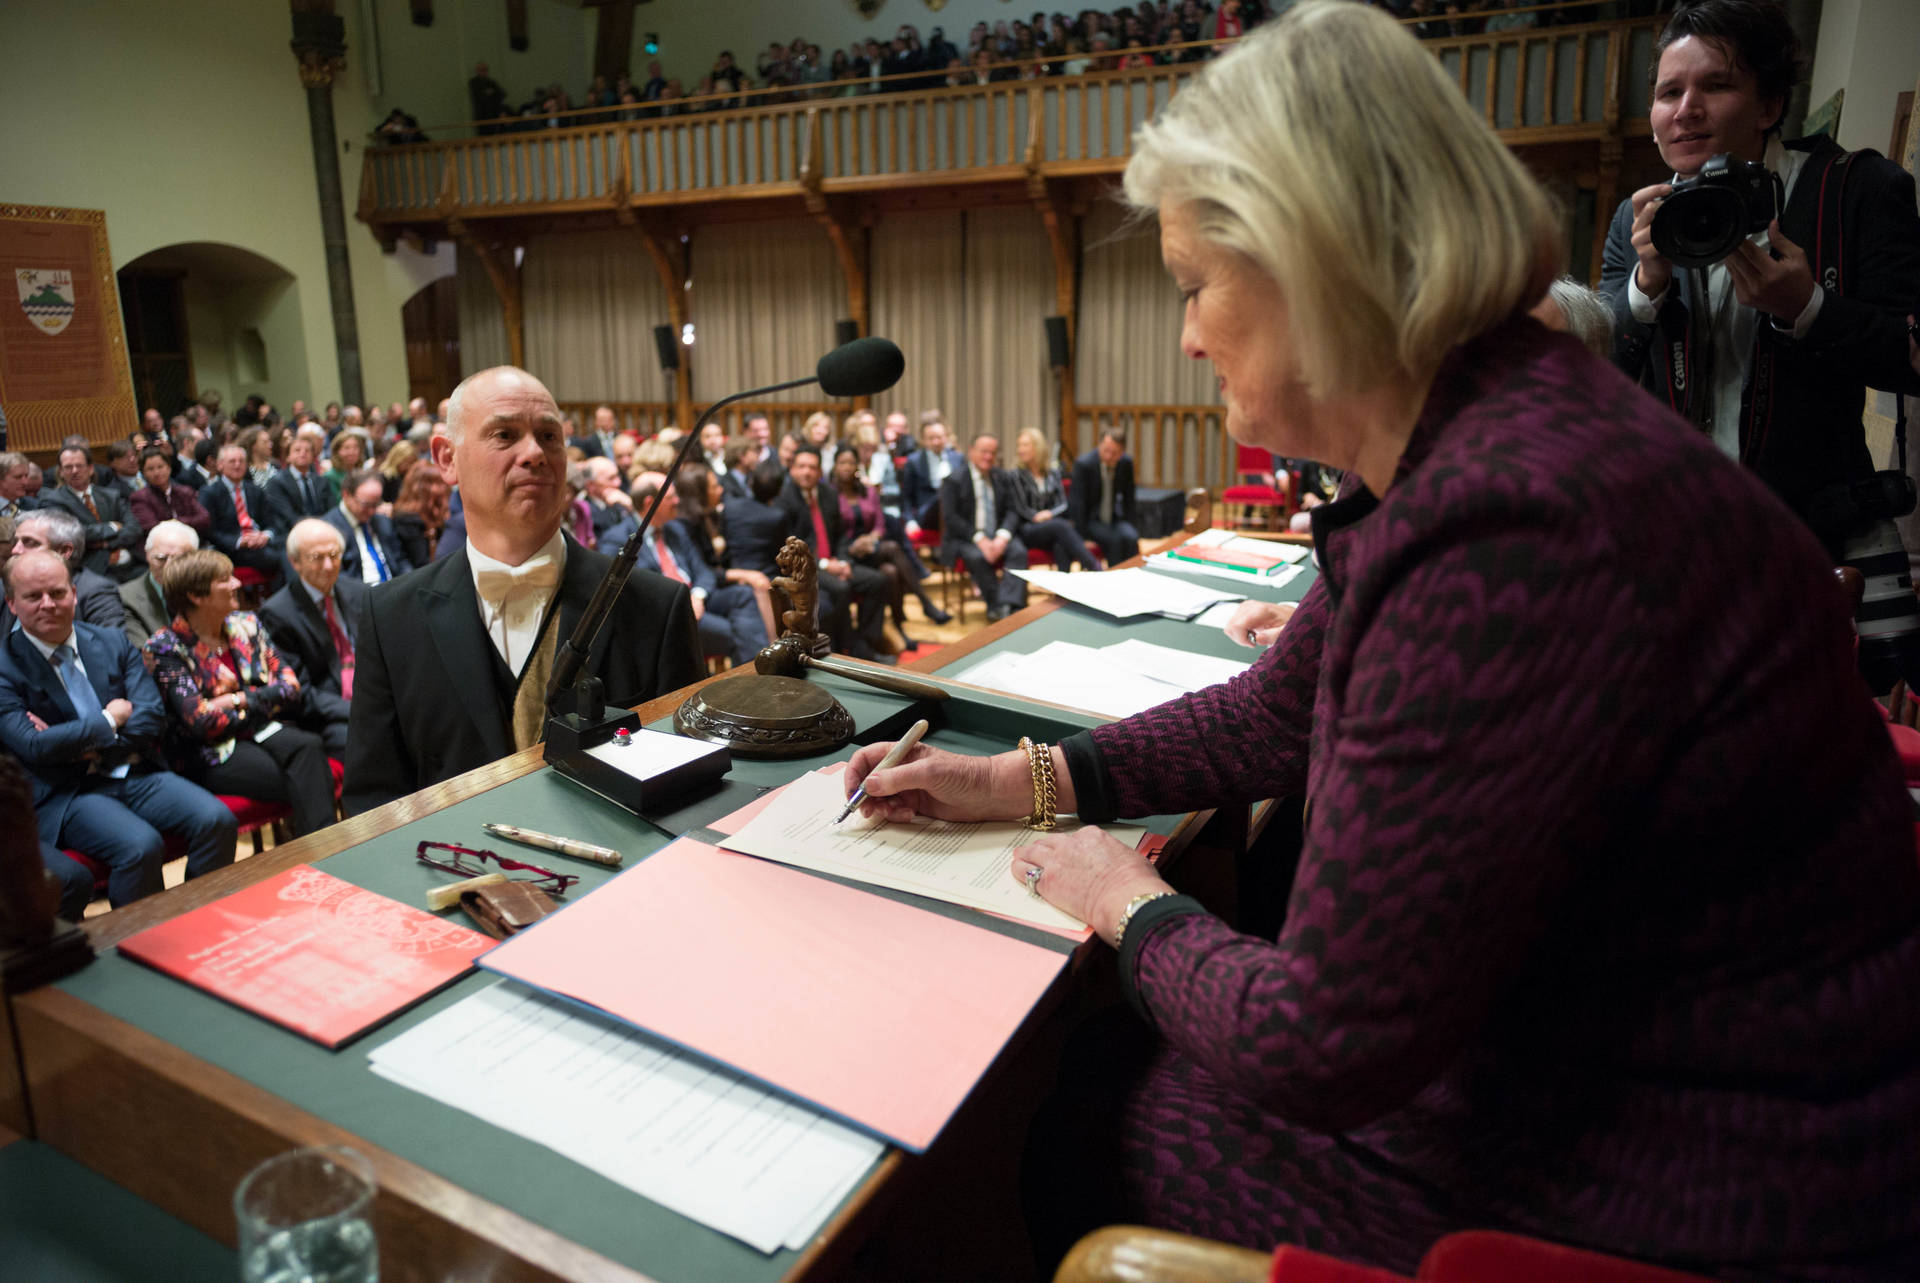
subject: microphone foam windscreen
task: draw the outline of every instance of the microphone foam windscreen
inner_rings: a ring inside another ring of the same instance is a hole
[[[904,356],[896,344],[882,337],[870,336],[840,346],[822,357],[817,365],[817,381],[828,396],[836,398],[870,395],[891,388],[904,373]]]

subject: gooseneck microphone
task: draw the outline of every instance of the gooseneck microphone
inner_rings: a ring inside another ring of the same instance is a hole
[[[551,719],[547,739],[552,749],[567,753],[589,746],[594,734],[609,738],[620,721],[631,719],[625,710],[606,710],[596,679],[578,682],[593,643],[632,571],[646,534],[668,488],[697,445],[699,432],[687,432],[658,492],[654,496],[638,526],[608,568],[570,638],[557,650],[546,695]],[[749,398],[817,383],[835,399],[869,395],[889,389],[904,372],[904,357],[897,345],[882,337],[867,337],[839,346],[818,360],[815,375],[739,392],[709,406],[694,419],[697,426],[723,408]]]

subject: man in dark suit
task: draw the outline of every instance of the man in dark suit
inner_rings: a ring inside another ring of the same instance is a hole
[[[602,405],[593,410],[593,431],[576,437],[569,443],[579,447],[588,459],[611,457],[613,440],[618,430],[617,416],[610,406]]]
[[[818,450],[808,443],[796,447],[789,469],[788,482],[778,500],[792,520],[794,532],[812,547],[818,560],[822,629],[831,637],[835,651],[866,659],[881,659],[887,645],[884,633],[888,593],[886,577],[874,567],[852,564],[846,558],[849,538],[842,527],[837,497],[821,485],[821,464]]]
[[[616,554],[638,525],[635,504],[625,491],[618,468],[611,458],[593,457],[584,464],[587,480],[585,490],[597,548],[609,555]]]
[[[287,466],[274,474],[262,489],[276,510],[276,517],[287,524],[281,535],[289,533],[292,525],[305,518],[324,518],[332,507],[329,487],[315,469],[316,449],[311,437],[296,435],[287,448]]]
[[[722,526],[727,545],[728,560],[732,568],[754,571],[771,578],[781,573],[775,563],[775,558],[788,537],[796,533],[792,517],[778,501],[787,483],[787,475],[774,459],[763,459],[750,474],[750,494],[728,499],[722,513]]]
[[[199,540],[195,531],[181,522],[169,519],[157,525],[148,533],[145,546],[148,570],[142,576],[119,587],[118,594],[125,610],[124,628],[132,644],[141,648],[156,631],[171,626],[172,612],[167,608],[159,577],[165,565],[172,560],[199,547]]]
[[[753,588],[743,583],[720,583],[704,556],[698,552],[684,527],[676,521],[681,501],[675,488],[668,487],[643,541],[635,566],[689,586],[702,652],[706,655],[725,655],[736,665],[748,664],[769,641]],[[632,499],[644,513],[665,480],[663,473],[647,472],[635,481]]]
[[[131,497],[141,485],[140,454],[130,440],[122,439],[109,442],[103,449],[105,464],[95,469],[95,486],[115,491],[123,502],[130,503]]]
[[[340,573],[372,586],[384,583],[413,569],[388,517],[377,512],[383,497],[383,482],[377,471],[366,469],[352,473],[343,483],[341,502],[326,513],[324,520],[341,534],[344,546]]]
[[[1126,452],[1126,429],[1112,424],[1102,426],[1096,448],[1081,455],[1074,463],[1069,498],[1071,525],[1101,547],[1110,566],[1138,554],[1139,535],[1133,523],[1136,495],[1133,462]]]
[[[182,421],[174,434],[175,464],[174,477],[177,482],[197,491],[204,488],[211,479],[207,470],[201,467],[196,460],[196,449],[204,435],[198,427],[189,422]]]
[[[910,534],[919,528],[938,532],[940,519],[940,487],[952,472],[965,466],[965,460],[959,451],[950,447],[948,431],[939,410],[929,410],[922,414],[921,438],[922,448],[911,455],[899,473],[902,514]]]
[[[343,537],[332,524],[312,517],[296,522],[287,539],[288,558],[294,572],[288,583],[261,605],[260,616],[277,651],[294,667],[303,688],[303,709],[297,724],[321,737],[327,756],[344,759],[355,670],[354,635],[366,591],[362,583],[342,573]]]
[[[109,578],[84,569],[81,563],[84,541],[81,523],[62,508],[49,507],[29,512],[16,523],[13,554],[42,549],[51,550],[66,562],[77,601],[76,614],[81,621],[103,628],[120,629],[124,626],[125,612],[116,584]]]
[[[137,577],[141,570],[135,550],[144,539],[144,531],[132,517],[120,492],[96,484],[90,452],[84,446],[69,446],[60,451],[60,485],[42,496],[42,506],[64,510],[82,524],[84,549],[82,565],[92,573],[111,576],[118,583]]]
[[[559,640],[570,635],[612,560],[569,541],[561,528],[569,497],[560,413],[546,388],[523,370],[498,366],[471,376],[455,390],[447,435],[432,438],[433,460],[462,492],[468,537],[461,549],[396,583],[369,592],[355,634],[356,673],[346,761],[345,806],[357,813],[530,746],[545,736],[546,690]],[[607,704],[630,707],[690,683],[703,675],[688,589],[652,576],[633,576],[625,586],[583,669],[602,681]]]
[[[1011,478],[996,468],[998,439],[985,434],[975,437],[969,448],[966,465],[952,472],[941,489],[942,529],[941,559],[947,566],[958,560],[964,564],[988,608],[988,622],[997,622],[1026,604],[1027,582],[1004,572],[1028,568],[1027,549],[1014,531],[1016,501]]]
[[[202,487],[199,496],[210,517],[210,541],[236,564],[264,573],[270,581],[279,577],[282,571],[283,536],[278,532],[290,526],[258,485],[247,478],[248,466],[245,450],[236,443],[219,448],[216,457],[217,476]]]
[[[751,438],[741,437],[729,441],[723,452],[725,470],[721,477],[724,502],[729,503],[736,499],[753,499],[752,475],[764,456],[763,447]]]
[[[167,717],[160,693],[140,656],[120,631],[74,622],[74,596],[65,562],[48,551],[30,551],[10,559],[5,574],[9,605],[21,624],[0,645],[0,743],[26,766],[32,778],[34,807],[43,839],[57,847],[79,849],[109,865],[109,899],[116,908],[161,889],[165,835],[176,834],[188,841],[187,874],[192,878],[232,863],[237,833],[233,815],[214,795],[165,769],[159,751]]]
[[[28,497],[29,481],[33,465],[23,454],[0,451],[0,518],[15,519],[39,506],[37,500]]]
[[[151,446],[141,456],[141,465],[146,484],[134,492],[129,503],[130,511],[143,530],[150,532],[163,521],[174,520],[190,526],[200,539],[210,537],[211,521],[195,490],[174,480],[175,458],[164,446]]]

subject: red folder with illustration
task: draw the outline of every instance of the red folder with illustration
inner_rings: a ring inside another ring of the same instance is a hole
[[[475,958],[495,943],[491,938],[326,874],[307,864],[297,867],[127,938],[118,948],[128,956],[327,1046],[337,1048],[469,971]]]
[[[583,1004],[768,1083],[913,1151],[925,1150],[1066,964],[1067,955],[787,867],[682,838],[571,905],[499,945],[481,960],[484,968]]]

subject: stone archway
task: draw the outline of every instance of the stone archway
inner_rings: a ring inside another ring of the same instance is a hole
[[[283,410],[292,400],[309,396],[310,375],[297,278],[281,264],[247,249],[218,242],[184,242],[155,249],[127,263],[117,272],[138,403],[171,416],[205,391],[217,391],[227,409],[255,393]]]

